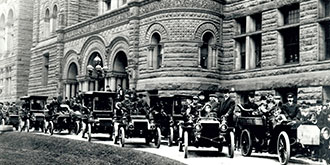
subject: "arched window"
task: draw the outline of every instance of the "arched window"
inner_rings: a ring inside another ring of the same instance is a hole
[[[57,18],[58,11],[57,6],[58,5],[54,5],[52,17],[52,32],[55,32],[57,28],[58,23]]]
[[[154,33],[152,36],[151,41],[150,52],[150,54],[149,61],[150,59],[149,66],[150,67],[154,69],[157,69],[161,67],[162,66],[163,56],[162,45],[160,44],[161,38],[159,34],[158,33]]]
[[[0,53],[4,53],[6,50],[6,40],[5,27],[6,29],[5,24],[5,16],[3,13],[0,18]]]
[[[6,40],[7,44],[7,51],[10,51],[11,52],[13,48],[14,31],[14,17],[13,10],[9,10],[7,20],[7,36]]]
[[[45,12],[44,23],[44,36],[45,38],[49,36],[50,32],[50,12],[48,8],[47,8]]]
[[[201,67],[206,69],[210,67],[215,67],[216,65],[216,60],[215,55],[216,55],[215,51],[217,51],[213,49],[212,46],[214,43],[214,37],[212,33],[211,32],[207,32],[203,35],[202,40],[202,44],[200,48],[200,65]]]

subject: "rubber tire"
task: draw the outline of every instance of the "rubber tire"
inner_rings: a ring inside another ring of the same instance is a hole
[[[31,131],[30,130],[30,120],[28,118],[26,121],[26,125],[25,123],[26,127],[25,125],[26,131],[27,132]]]
[[[74,132],[77,136],[80,132],[80,129],[82,129],[78,126],[80,125],[78,120],[77,122],[76,120],[74,128]]]
[[[174,131],[173,127],[170,127],[169,130],[168,144],[169,148],[170,147],[174,144]]]
[[[188,158],[188,148],[189,142],[188,139],[189,141],[188,133],[186,130],[184,133],[184,158]]]
[[[250,156],[252,152],[252,141],[250,131],[246,129],[244,129],[241,133],[240,139],[241,155],[245,157],[248,156]],[[246,136],[245,138],[248,138],[246,139],[247,141],[247,143],[246,141],[244,145],[243,142],[244,144],[243,137]],[[246,151],[244,151],[243,146],[244,146],[247,145],[249,146],[247,147]]]
[[[231,131],[229,134],[229,139],[230,141],[228,145],[228,156],[229,158],[233,158],[234,157],[234,153],[235,141],[234,132]]]
[[[92,127],[90,123],[87,125],[87,130],[88,128],[87,132],[88,130],[87,134],[88,134],[87,138],[88,142],[91,142],[92,135],[91,137],[92,131],[91,132],[92,128]]]
[[[50,120],[48,127],[48,129],[50,133],[50,135],[53,135],[54,131],[54,123],[51,121]]]
[[[161,143],[161,131],[159,127],[157,127],[156,130],[154,140],[154,146],[157,148],[159,148]]]
[[[288,162],[290,158],[290,151],[291,147],[290,149],[290,143],[288,135],[285,131],[282,131],[279,135],[277,141],[277,152],[279,161],[281,165],[286,165]],[[286,157],[285,160],[282,160],[281,155],[279,149],[280,151],[280,140],[284,140],[285,145],[284,147],[286,151],[289,151],[289,152],[286,152],[284,156]]]
[[[120,147],[124,147],[125,143],[125,130],[122,126],[119,131],[119,143]]]
[[[218,146],[218,153],[222,153],[223,149],[223,145],[222,144]]]

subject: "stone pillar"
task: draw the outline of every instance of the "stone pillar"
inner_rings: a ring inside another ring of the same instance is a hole
[[[116,77],[111,77],[110,80],[110,87],[111,91],[116,91]]]
[[[66,88],[65,93],[65,97],[70,98],[70,84],[66,84],[65,87],[66,87],[65,90]]]
[[[250,69],[250,65],[251,49],[251,45],[250,40],[251,40],[250,36],[247,36],[246,39],[245,44],[246,42],[245,53],[246,51],[245,57],[246,55],[245,62],[245,69],[248,70]]]
[[[79,82],[78,86],[78,90],[83,91],[83,86],[82,88],[83,82]]]
[[[148,50],[149,52],[147,60],[148,60],[149,68],[149,69],[153,69],[153,47],[149,47]]]
[[[118,0],[111,0],[111,10],[119,8],[118,7]]]
[[[107,76],[104,80],[104,90],[108,89],[106,87],[108,84],[108,80]]]
[[[76,84],[71,84],[71,96],[76,96]]]
[[[87,80],[86,79],[83,83],[83,90],[81,91],[88,91],[89,89],[88,90],[89,86],[89,81]]]
[[[124,90],[127,88],[127,80],[128,79],[124,78],[122,80],[122,86]]]

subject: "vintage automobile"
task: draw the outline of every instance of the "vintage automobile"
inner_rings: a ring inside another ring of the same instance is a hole
[[[258,115],[253,116],[244,116],[238,117],[237,124],[237,129],[241,130],[240,140],[241,154],[244,156],[250,156],[254,148],[258,152],[268,152],[272,154],[277,154],[280,164],[287,164],[291,156],[293,156],[299,153],[304,154],[314,148],[320,146],[320,129],[316,125],[311,122],[307,122],[283,120],[275,123],[277,124],[268,125],[264,116]],[[241,111],[251,111],[243,108],[241,105],[238,105]]]
[[[48,121],[46,133],[49,131],[49,132],[52,136],[54,133],[54,131],[58,131],[60,134],[63,130],[67,130],[70,135],[73,130],[74,132],[75,123],[72,116],[73,112],[67,104],[61,104],[57,110],[57,111],[58,112],[51,116],[51,120],[49,121]]]
[[[164,127],[162,134],[168,137],[168,146],[172,146],[172,145],[177,143],[178,142],[179,134],[179,127],[180,123],[183,123],[183,116],[181,112],[182,106],[186,103],[184,103],[187,98],[192,98],[192,96],[186,95],[160,95],[159,98],[159,102],[160,100],[163,104],[165,113],[169,116],[168,120],[170,120],[164,124],[166,125],[161,126]]]
[[[180,136],[179,145],[179,150],[180,152],[184,151],[184,158],[188,158],[188,146],[192,145],[196,147],[213,147],[217,148],[219,152],[222,152],[223,146],[228,146],[228,157],[233,159],[234,155],[234,128],[227,125],[227,120],[224,116],[220,119],[216,117],[216,112],[207,117],[199,117],[195,123],[191,119],[187,122],[181,124]]]
[[[26,129],[28,133],[30,129],[33,128],[36,130],[42,129],[40,130],[43,131],[44,131],[45,125],[45,115],[46,109],[45,107],[48,96],[42,96],[32,95],[30,96],[24,96],[19,99],[26,101],[25,102],[26,104],[25,109],[22,109],[22,116],[21,116],[24,121],[24,126]]]
[[[83,100],[83,105],[88,108],[88,110],[89,114],[82,114],[88,116],[87,120],[83,120],[83,128],[84,128],[82,136],[84,138],[86,133],[88,134],[88,138],[87,136],[88,141],[91,141],[93,132],[94,133],[109,133],[110,137],[112,140],[113,128],[114,101],[116,97],[116,93],[112,92],[98,91],[89,91],[82,94]]]
[[[140,138],[145,138],[146,144],[148,144],[153,140],[155,148],[159,148],[161,143],[161,131],[159,123],[157,123],[153,120],[149,120],[145,115],[139,115],[133,114],[127,116],[131,116],[129,117],[125,117],[126,115],[120,120],[116,121],[115,125],[118,125],[118,129],[114,130],[119,132],[115,132],[115,138],[114,143],[117,144],[119,140],[119,146],[124,147],[126,138],[131,138],[135,137]],[[132,118],[130,120],[129,122],[128,118]]]
[[[8,117],[7,125],[12,125],[17,131],[21,131],[21,120],[20,115],[16,114],[9,114],[9,119]]]

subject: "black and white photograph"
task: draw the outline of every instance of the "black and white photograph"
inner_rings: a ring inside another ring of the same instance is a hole
[[[0,165],[7,165],[191,165],[243,165],[247,164],[262,165],[330,165],[330,0],[0,0]]]

